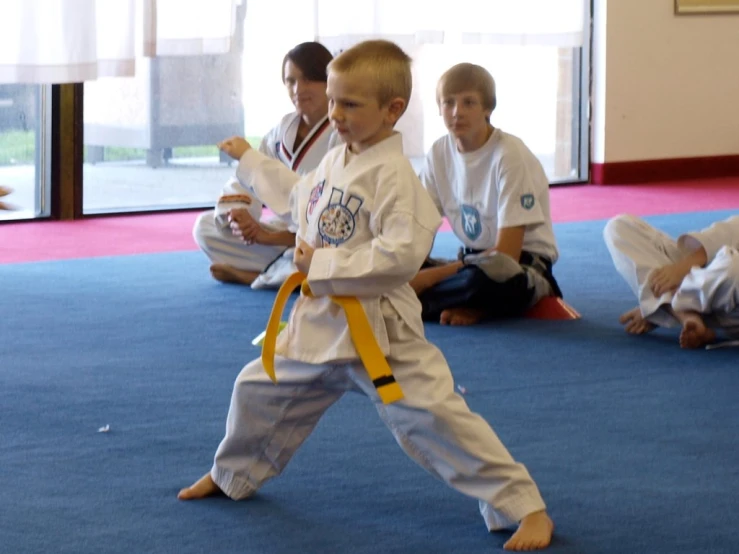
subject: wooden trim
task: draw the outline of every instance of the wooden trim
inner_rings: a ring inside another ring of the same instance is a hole
[[[679,15],[706,14],[718,14],[739,13],[739,0],[675,0],[674,12]]]
[[[645,160],[622,162],[592,163],[590,183],[599,185],[645,183],[665,181],[727,177],[739,176],[739,154],[722,156]]]
[[[82,218],[82,205],[83,125],[83,83],[55,85],[52,90],[52,132],[51,191],[52,198],[51,215],[53,219],[68,220]]]

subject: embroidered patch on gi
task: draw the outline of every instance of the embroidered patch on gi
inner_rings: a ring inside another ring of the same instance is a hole
[[[307,213],[306,220],[313,212],[317,203],[320,199],[323,193],[325,182],[325,178],[312,188],[310,194],[307,207]]]
[[[480,235],[482,231],[481,220],[479,212],[474,206],[463,204],[461,207],[461,212],[463,220],[463,231],[468,238],[475,241]]]
[[[533,194],[523,194],[520,198],[520,202],[522,207],[527,210],[531,210],[535,204],[535,199]]]
[[[355,195],[350,195],[344,203],[343,191],[333,188],[331,192],[329,203],[323,210],[318,218],[318,231],[324,243],[334,246],[338,246],[350,239],[354,232],[356,227],[355,217],[364,200]]]

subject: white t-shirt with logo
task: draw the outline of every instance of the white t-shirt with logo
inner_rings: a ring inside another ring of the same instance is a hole
[[[495,247],[498,228],[525,226],[523,250],[541,255],[554,262],[559,258],[551,221],[548,180],[540,162],[520,139],[496,128],[483,146],[474,152],[460,153],[452,136],[448,135],[437,140],[428,153],[420,177],[439,210],[449,221],[455,234],[466,247],[483,250]]]

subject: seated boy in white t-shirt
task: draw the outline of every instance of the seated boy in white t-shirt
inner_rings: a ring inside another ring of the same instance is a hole
[[[493,127],[489,121],[496,104],[495,83],[488,71],[474,64],[463,63],[454,66],[442,75],[437,86],[437,102],[449,134],[437,140],[427,155],[420,178],[441,212],[449,221],[455,234],[463,244],[457,261],[422,268],[411,284],[422,302],[424,319],[452,325],[472,325],[484,319],[521,315],[544,296],[562,296],[552,272],[558,253],[550,216],[548,179],[539,161],[520,139]]]

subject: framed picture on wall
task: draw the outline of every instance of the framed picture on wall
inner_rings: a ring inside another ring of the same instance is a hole
[[[693,14],[711,14],[734,13],[739,13],[739,0],[675,0],[675,13],[680,15]]]

